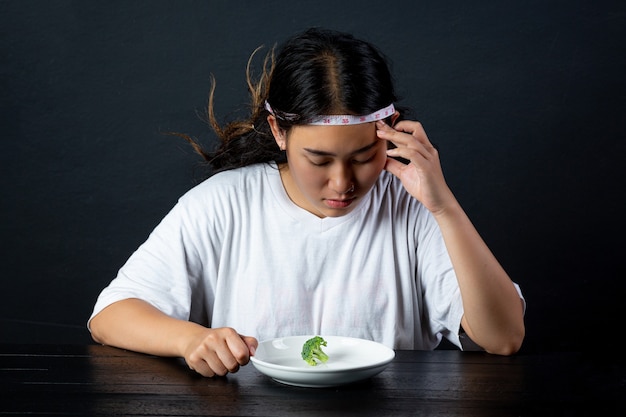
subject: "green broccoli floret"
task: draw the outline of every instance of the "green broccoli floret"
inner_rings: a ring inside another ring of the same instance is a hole
[[[303,360],[305,360],[309,365],[314,366],[318,365],[318,361],[324,363],[329,359],[328,355],[322,351],[321,346],[327,346],[327,342],[323,338],[319,336],[315,336],[304,343],[301,354]]]

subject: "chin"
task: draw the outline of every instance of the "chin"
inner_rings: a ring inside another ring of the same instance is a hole
[[[354,208],[354,207],[350,206],[350,207],[343,209],[336,209],[324,208],[326,209],[320,211],[323,216],[326,217],[341,217],[346,215],[352,212]]]

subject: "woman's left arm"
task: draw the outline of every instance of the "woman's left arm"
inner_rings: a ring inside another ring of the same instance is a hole
[[[428,139],[421,123],[412,121],[401,121],[392,128],[382,122],[377,122],[377,134],[379,138],[392,142],[397,148],[388,150],[388,159],[385,169],[400,179],[404,187],[432,213],[440,228],[456,274],[463,300],[464,314],[461,324],[469,337],[486,351],[494,354],[509,355],[519,351],[525,335],[523,303],[513,283],[475,228],[446,183],[442,172],[438,152]],[[392,158],[398,157],[408,160],[407,164]]]

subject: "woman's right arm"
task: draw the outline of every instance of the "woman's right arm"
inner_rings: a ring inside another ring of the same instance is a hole
[[[140,299],[132,298],[116,302],[106,307],[91,319],[89,326],[94,340],[98,343],[159,356],[183,357],[190,368],[203,375],[209,377],[238,371],[239,367],[247,364],[251,355],[253,355],[259,342],[253,337],[239,335],[233,328],[208,328],[192,322],[173,318],[165,314],[150,304]]]

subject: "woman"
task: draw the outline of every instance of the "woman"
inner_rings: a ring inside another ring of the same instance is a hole
[[[418,121],[401,120],[386,60],[372,45],[343,33],[311,29],[288,40],[276,55],[268,54],[259,82],[253,82],[248,69],[248,82],[252,97],[250,119],[219,126],[213,114],[213,84],[208,116],[222,143],[215,152],[206,152],[190,138],[191,144],[208,160],[213,176],[185,194],[100,295],[89,323],[94,341],[155,355],[184,357],[190,368],[205,376],[223,375],[247,364],[260,340],[283,336],[311,334],[350,336],[374,340],[397,349],[434,349],[444,337],[462,349],[466,341],[494,354],[510,355],[519,350],[524,337],[524,301],[517,285],[513,283],[480,237],[444,180],[437,152]]]

